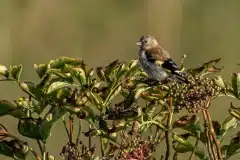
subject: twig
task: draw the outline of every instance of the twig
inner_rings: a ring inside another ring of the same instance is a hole
[[[208,152],[211,160],[213,159],[216,160],[216,154],[214,149],[212,145],[211,135],[210,137],[209,132],[207,120],[207,117],[205,111],[206,110],[202,110],[202,112],[204,120],[205,135],[206,136],[207,146]]]
[[[223,159],[220,146],[220,142],[217,140],[213,126],[210,114],[208,110],[205,111],[209,122],[210,132],[211,135],[213,139],[213,141],[215,145],[217,151],[217,155],[219,160]]]
[[[46,145],[44,141],[43,144],[43,160],[46,160]]]
[[[165,131],[166,145],[166,147],[165,160],[168,160],[170,156],[170,149],[169,134],[169,130],[171,127],[172,116],[173,112],[172,107],[172,97],[170,97],[169,102],[170,100],[169,108],[169,112],[167,122],[167,131]]]
[[[196,149],[197,148],[200,136],[200,132],[198,130],[197,132],[197,137],[195,145],[193,150],[189,158],[189,160],[192,160],[193,156],[195,155]]]
[[[76,145],[77,147],[80,139],[81,130],[82,124],[81,123],[81,119],[79,119],[78,133],[77,136],[76,141]]]
[[[178,152],[175,152],[173,156],[173,160],[177,160]]]
[[[101,136],[100,138],[100,142],[101,154],[103,158],[104,155],[103,142],[102,137]]]
[[[73,117],[71,116],[69,116],[69,142],[72,144],[73,130]]]
[[[40,150],[40,151],[43,156],[43,149],[40,141],[38,140],[36,140]]]
[[[29,149],[33,154],[37,160],[41,160],[41,159],[37,153],[35,152],[37,151],[32,150],[34,149],[30,147]]]
[[[90,150],[92,145],[90,144],[92,143],[91,136],[88,137],[89,148]],[[89,133],[91,129],[91,123],[89,126]]]
[[[70,141],[70,136],[66,123],[65,119],[61,122],[63,122],[65,130],[66,130],[67,135]]]

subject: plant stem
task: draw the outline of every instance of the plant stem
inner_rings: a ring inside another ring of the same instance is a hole
[[[43,156],[43,149],[40,141],[38,140],[36,140],[40,150],[40,151]]]
[[[103,142],[102,137],[101,136],[100,138],[100,142],[101,154],[103,158],[104,155]]]
[[[169,102],[170,100],[169,108],[169,112],[167,122],[167,131],[165,131],[166,145],[166,147],[165,160],[168,160],[170,156],[171,152],[170,154],[170,148],[169,135],[169,131],[171,127],[172,115],[173,115],[172,104],[172,97],[170,97]]]
[[[66,123],[65,119],[61,122],[63,122],[65,130],[70,141],[70,136]]]
[[[92,142],[91,137],[90,135],[88,139],[89,145],[89,149],[91,149],[91,144]],[[91,129],[91,123],[89,126],[89,132]]]
[[[175,152],[173,156],[173,160],[177,160],[178,152]]]
[[[73,117],[69,116],[69,142],[72,143],[73,131]]]
[[[211,135],[215,146],[217,151],[217,155],[219,160],[223,159],[220,147],[220,142],[217,140],[213,126],[210,114],[208,110],[205,111],[209,122],[210,132]]]
[[[212,147],[212,142],[211,137],[209,133],[207,118],[205,111],[206,110],[202,110],[202,112],[204,120],[205,134],[207,143],[207,147],[209,155],[211,160],[213,159],[216,160],[216,155],[213,145]]]
[[[192,160],[193,156],[195,155],[196,149],[197,148],[200,136],[200,132],[198,130],[197,133],[197,137],[194,148],[189,158],[189,160]]]
[[[29,149],[33,154],[37,160],[41,160],[41,159],[38,155],[33,149],[34,148],[29,147]]]
[[[81,129],[82,124],[81,123],[81,119],[79,119],[78,133],[77,136],[76,141],[76,145],[77,147],[80,139]]]
[[[43,144],[43,160],[46,160],[46,145],[44,141]]]

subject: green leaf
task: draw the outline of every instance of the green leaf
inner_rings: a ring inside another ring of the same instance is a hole
[[[17,140],[12,140],[9,142],[12,146],[14,157],[14,159],[25,160],[29,152],[29,148],[26,142],[22,142]]]
[[[34,64],[34,68],[35,68],[37,73],[40,78],[41,78],[46,74],[48,67],[48,65],[46,64],[38,64],[40,65]]]
[[[66,109],[64,108],[59,107],[55,107],[51,109],[50,110],[50,111],[41,122],[39,125],[39,132],[41,136],[42,139],[45,140],[49,137],[50,137],[51,133],[51,129],[53,124],[64,116],[66,112]]]
[[[63,79],[64,80],[70,82],[68,83],[73,83],[73,81],[74,81],[72,77],[68,72],[67,74],[62,71],[59,69],[49,69],[48,72],[49,73],[56,75],[58,77]]]
[[[20,119],[18,123],[18,132],[22,135],[30,138],[39,140],[43,140],[41,135],[39,131],[39,125],[41,122],[41,120],[40,119],[28,118],[22,118],[24,119]]]
[[[100,158],[98,156],[93,159],[94,160],[100,160]]]
[[[226,156],[227,160],[228,159],[232,156],[240,152],[236,152],[240,149],[240,132],[238,132],[235,137],[232,138],[229,144],[230,145],[226,145],[221,148],[221,151],[224,152],[225,152]]]
[[[83,60],[73,58],[67,57],[59,57],[61,58],[57,58],[54,62],[54,60],[50,61],[50,68],[54,68],[58,69],[62,68],[66,65],[79,66],[83,67],[84,65]]]
[[[233,128],[236,128],[238,124],[238,120],[235,118],[231,116],[230,116],[226,118],[222,124],[221,135],[224,136],[227,132],[228,131]]]
[[[119,60],[116,60],[114,61],[107,66],[105,68],[105,72],[106,78],[109,82],[111,80],[111,76],[114,72],[116,69],[120,64]]]
[[[128,70],[129,70],[127,66],[126,66],[124,63],[120,65],[118,70],[116,74],[116,78],[119,79],[124,75],[126,74]]]
[[[10,66],[11,72],[12,77],[19,82],[20,80],[20,76],[22,72],[22,65],[17,65],[19,66]]]
[[[166,127],[162,124],[159,122],[155,121],[151,120],[153,121],[146,121],[139,125],[141,126],[139,128],[140,132],[144,133],[142,132],[145,132],[151,125],[155,124],[153,125],[157,125],[155,126],[157,127],[163,130],[163,131],[167,131]]]
[[[27,116],[25,112],[19,107],[6,100],[1,100],[0,103],[0,118],[1,116],[10,115],[16,118],[23,118]]]
[[[47,153],[47,160],[56,160],[56,158],[54,156],[50,155]]]
[[[76,68],[72,66],[68,65],[65,65],[65,66],[69,72],[70,72],[72,76],[76,78],[80,83],[81,85],[85,85],[87,80],[85,71],[81,68]]]
[[[13,157],[13,154],[12,147],[13,146],[9,145],[8,141],[2,140],[4,141],[0,141],[0,154],[10,157]]]
[[[8,141],[4,140],[0,142],[0,154],[10,157],[16,160],[25,160],[29,152],[29,148],[26,142],[19,141],[14,139],[15,140],[12,140]]]
[[[186,115],[184,116],[183,116],[176,120],[173,124],[173,128],[181,128],[185,130],[190,131],[192,133],[196,136],[197,136],[197,132],[201,132],[201,128],[199,120],[199,118],[195,115],[189,116],[191,115]]]
[[[139,86],[138,84],[134,90],[135,94],[134,98],[137,99],[141,94],[142,93],[146,90],[150,88],[149,86],[148,88],[146,84],[139,84]]]
[[[232,83],[233,93],[235,97],[239,99],[240,97],[239,98],[240,90],[240,74],[238,73],[233,73],[232,76]]]
[[[173,148],[176,152],[183,153],[189,152],[193,151],[194,147],[189,141],[181,136],[178,135],[173,133],[173,136],[172,137],[174,141],[173,144]],[[206,154],[204,150],[205,149],[203,149],[199,147],[197,147],[195,153],[195,155],[199,158],[204,160],[208,160],[209,158]]]
[[[122,86],[120,85],[117,87],[113,88],[113,90],[111,90],[111,94],[108,101],[109,102],[115,97],[119,94],[122,89]]]
[[[217,121],[212,121],[213,127],[216,134],[217,137],[218,135],[218,138],[221,138],[222,134],[221,136],[221,124]]]
[[[2,75],[7,78],[9,77],[9,72],[7,68],[6,67],[6,66],[0,64],[0,75]]]
[[[44,94],[42,90],[40,88],[36,87],[34,83],[30,82],[23,82],[19,83],[20,88],[25,92],[34,98],[39,101],[43,98],[44,98]]]
[[[66,82],[56,82],[52,83],[49,87],[47,91],[47,95],[48,94],[56,90],[66,87],[70,87],[72,85],[70,83]]]
[[[191,69],[189,69],[186,71],[194,76],[200,74],[202,74],[200,75],[214,72],[218,72],[222,70],[222,68],[218,68],[215,66],[221,59],[222,58],[217,58],[219,59],[212,60],[203,64],[203,65],[197,68]]]
[[[38,104],[34,101],[32,101],[24,97],[21,97],[17,99],[18,100],[14,102],[16,103],[18,108],[20,108],[28,113],[27,111],[35,112],[39,114],[41,113],[43,109],[38,105],[40,104]]]
[[[97,67],[96,70],[97,75],[100,80],[104,81],[106,78],[105,76],[105,72],[104,72],[102,67]]]
[[[226,89],[226,85],[222,78],[220,77],[222,76],[217,76],[214,78],[214,82],[220,87],[224,89]]]

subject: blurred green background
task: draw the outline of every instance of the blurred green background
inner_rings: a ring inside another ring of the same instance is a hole
[[[173,59],[179,63],[182,55],[187,53],[187,58],[185,62],[186,67],[196,67],[209,60],[221,57],[224,70],[221,74],[225,79],[230,80],[230,76],[232,72],[240,70],[236,64],[240,62],[239,56],[240,52],[240,1],[238,0],[168,0],[75,0],[0,0],[0,55],[1,59],[0,63],[5,65],[16,64],[23,64],[24,68],[23,73],[22,80],[30,80],[34,81],[37,77],[31,65],[35,63],[46,63],[59,56],[69,56],[81,58],[91,67],[104,65],[116,59],[125,60],[130,60],[137,57],[137,50],[136,41],[138,41],[141,35],[151,34],[157,38],[166,50],[170,52]],[[55,125],[53,132],[53,136],[49,139],[47,147],[53,155],[59,155],[61,148],[66,142],[66,135],[63,131],[62,125]],[[232,99],[222,98],[213,104],[211,110],[213,114],[213,119],[221,119],[227,115],[227,110]],[[0,83],[1,94],[0,99],[12,100],[23,94],[14,84],[6,83]],[[0,122],[5,124],[10,132],[17,134],[16,126],[17,122],[14,118],[8,117],[3,117]],[[37,148],[36,142],[30,140],[32,147]],[[0,159],[8,159],[1,156]]]

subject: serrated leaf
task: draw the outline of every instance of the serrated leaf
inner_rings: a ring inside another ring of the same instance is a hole
[[[12,146],[7,142],[9,141],[7,141],[3,140],[5,141],[0,141],[0,154],[3,155],[10,157],[14,158],[13,157],[13,155]]]
[[[3,126],[5,125],[0,124],[0,140],[4,139],[4,137],[5,139],[8,134],[8,132],[7,129]]]
[[[12,145],[13,153],[13,155],[14,159],[21,160],[25,160],[29,152],[29,148],[27,144],[27,143],[22,142],[17,140],[12,140],[8,143]]]
[[[0,75],[2,75],[7,78],[9,77],[9,72],[6,66],[0,64]]]
[[[233,93],[235,96],[235,97],[239,99],[240,97],[239,98],[240,90],[240,74],[238,73],[233,73],[232,76],[231,80],[232,78],[232,83]]]
[[[105,74],[105,73],[102,67],[97,67],[96,70],[97,75],[100,80],[104,81],[106,79]]]
[[[186,139],[181,136],[177,135],[178,134],[173,134],[173,136],[172,137],[175,142],[174,141],[173,149],[177,152],[182,153],[191,152],[194,148],[194,146]],[[195,151],[195,155],[199,158],[204,160],[208,160],[209,158],[205,153],[204,149],[203,149],[199,147],[197,147]]]
[[[22,82],[20,83],[19,84],[20,88],[25,92],[34,98],[39,101],[43,98],[44,94],[42,90],[40,88],[36,87],[34,83],[30,82]]]
[[[42,78],[45,74],[47,72],[48,66],[47,64],[38,64],[40,65],[34,64],[34,68],[35,68],[37,73],[40,78]]]
[[[129,64],[129,69],[130,69],[138,65],[138,59],[134,59],[136,60],[131,60],[131,62]]]
[[[235,118],[231,116],[230,116],[226,118],[222,124],[221,135],[224,136],[227,132],[228,131],[233,128],[237,127],[238,123],[238,120]]]
[[[87,81],[86,75],[85,71],[81,68],[76,68],[72,66],[68,65],[65,65],[65,66],[69,72],[70,72],[72,76],[76,78],[80,83],[81,85],[85,85]]]
[[[66,87],[70,87],[72,85],[70,83],[66,82],[56,82],[52,83],[49,87],[47,91],[47,95],[48,94],[56,90]]]
[[[19,82],[22,71],[22,65],[17,65],[19,66],[10,66],[11,74],[13,78]]]
[[[197,68],[192,69],[188,69],[187,72],[193,75],[204,74],[210,73],[213,72],[218,72],[222,70],[222,68],[218,68],[215,66],[221,59],[222,58],[217,58],[219,59],[212,60],[203,64],[203,65]]]
[[[69,75],[65,73],[64,73],[59,69],[50,69],[49,68],[48,73],[51,73],[57,76],[58,77],[63,79],[64,80],[70,82],[68,83],[73,83],[73,79],[70,75],[69,73]]]
[[[240,133],[239,131],[236,135],[236,136],[233,137],[230,142],[229,145],[225,145],[221,147],[221,151],[225,153],[227,159],[228,159],[232,156],[240,152],[236,152],[240,149],[240,139],[239,135],[240,137]]]
[[[226,88],[226,87],[225,83],[221,77],[222,76],[217,76],[214,78],[214,82],[220,87],[224,89]]]
[[[157,121],[152,120],[150,121],[146,121],[139,125],[141,126],[139,128],[140,132],[144,133],[142,132],[144,132],[152,125],[156,125],[156,127],[157,127],[164,131],[167,131],[167,129],[164,125]]]
[[[10,102],[6,100],[1,100],[0,103],[0,118],[1,116],[10,115],[16,118],[23,118],[27,116],[27,114],[19,107],[18,107]]]
[[[111,77],[111,74],[116,70],[117,66],[119,66],[120,63],[119,60],[116,60],[114,61],[107,66],[105,68],[105,76],[108,81],[110,81]]]
[[[66,109],[65,108],[55,107],[45,116],[45,120],[44,118],[39,125],[39,132],[41,136],[42,139],[45,140],[49,137],[50,137],[51,133],[51,129],[53,124],[64,116],[66,112]]]
[[[134,98],[137,99],[141,94],[142,93],[148,89],[149,87],[144,86],[142,87],[135,87],[137,88],[133,90],[135,90],[135,94]]]
[[[33,139],[42,140],[41,134],[39,132],[39,125],[41,121],[42,120],[30,118],[23,118],[25,119],[20,119],[18,123],[18,132],[22,135]]]
[[[93,159],[94,160],[100,160],[98,156]]]
[[[111,92],[111,94],[108,101],[110,101],[119,94],[122,89],[122,87],[120,84],[118,87],[114,88],[113,89]]]
[[[187,115],[183,116],[176,120],[173,124],[173,128],[181,128],[188,131],[192,133],[196,136],[197,134],[197,132],[201,132],[201,128],[200,124],[199,119],[196,115],[188,116],[190,115]]]
[[[66,65],[79,66],[83,67],[84,65],[83,60],[73,58],[69,57],[60,57],[55,60],[50,61],[50,68],[54,68],[58,69],[62,68]]]
[[[218,138],[221,138],[221,124],[218,121],[212,121],[213,127],[217,137],[218,136]],[[220,136],[220,137],[219,137]]]
[[[119,79],[125,74],[126,74],[128,70],[129,70],[127,66],[123,63],[123,64],[120,65],[118,70],[116,74],[116,78]]]

